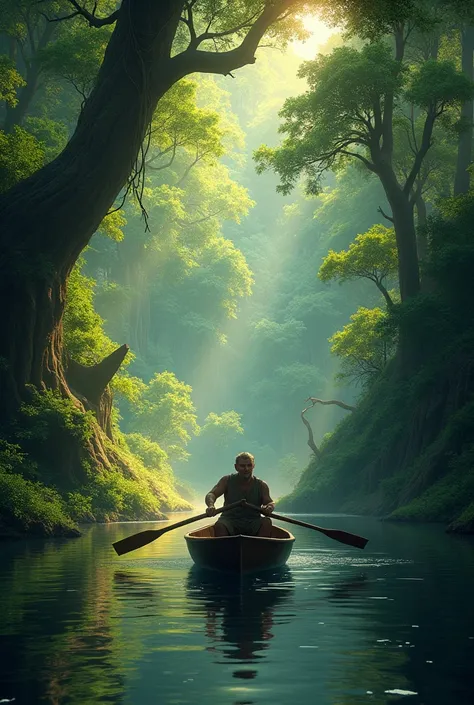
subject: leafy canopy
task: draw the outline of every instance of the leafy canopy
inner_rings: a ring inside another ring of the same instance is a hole
[[[329,169],[336,170],[351,160],[359,160],[370,170],[377,173],[378,165],[374,162],[376,154],[380,156],[380,140],[387,148],[393,137],[382,130],[386,117],[392,113],[392,96],[394,103],[394,117],[403,116],[407,101],[425,112],[425,120],[435,121],[451,107],[471,98],[473,94],[473,84],[448,61],[438,62],[431,60],[409,70],[407,65],[393,59],[390,48],[380,42],[364,46],[360,51],[349,47],[336,48],[331,54],[303,64],[299,74],[307,79],[309,90],[302,95],[287,100],[280,112],[283,122],[278,130],[287,135],[280,148],[273,148],[263,145],[254,154],[258,173],[271,168],[280,175],[279,191],[286,194],[292,190],[301,175],[306,175],[308,193],[319,193],[321,186],[321,176]],[[416,164],[419,171],[422,160],[431,145],[431,140],[412,154],[412,167]]]
[[[324,259],[318,274],[319,278],[324,282],[335,280],[341,283],[359,278],[366,278],[378,284],[386,279],[396,275],[398,270],[398,260],[394,229],[378,224],[371,227],[366,233],[358,235],[348,249],[338,252],[330,250]]]
[[[400,64],[391,57],[391,50],[382,44],[369,44],[360,51],[349,47],[338,47],[328,56],[320,55],[316,60],[303,63],[298,75],[307,79],[309,90],[304,94],[287,100],[280,112],[283,122],[278,131],[288,135],[280,148],[272,149],[265,145],[259,148],[254,154],[258,174],[271,167],[279,174],[281,182],[276,189],[285,194],[290,193],[302,172],[307,176],[307,192],[318,193],[321,185],[321,176],[327,169],[336,169],[347,163],[348,159],[363,158],[370,143],[370,127],[375,127],[375,111],[382,112],[386,94],[401,93],[404,73],[400,69]]]
[[[336,332],[329,340],[331,347],[331,352],[340,358],[342,363],[341,372],[337,375],[340,380],[354,380],[357,384],[368,385],[381,372],[395,351],[395,340],[385,331],[384,324],[387,319],[387,313],[380,308],[369,309],[361,306],[350,318],[351,322],[340,331]]]
[[[199,433],[195,408],[191,398],[192,387],[177,379],[173,372],[166,371],[161,373],[155,373],[149,384],[145,387],[134,409],[134,427],[151,440],[159,444],[168,454],[170,458],[186,459],[187,455],[185,448],[192,436]]]

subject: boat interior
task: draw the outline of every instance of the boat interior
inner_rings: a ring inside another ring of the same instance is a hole
[[[214,525],[209,525],[199,529],[189,532],[188,536],[195,538],[215,538],[214,533]],[[271,537],[267,537],[265,538],[284,539],[292,539],[294,538],[290,532],[277,526],[272,525]],[[262,537],[251,537],[254,538],[264,538]],[[219,537],[222,538],[230,538],[228,537]]]

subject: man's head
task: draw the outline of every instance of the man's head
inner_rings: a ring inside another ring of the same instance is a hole
[[[255,464],[254,456],[247,452],[243,452],[238,455],[235,460],[235,469],[239,474],[243,478],[250,478],[252,474]]]

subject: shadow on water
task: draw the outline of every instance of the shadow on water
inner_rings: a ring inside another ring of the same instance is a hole
[[[256,664],[265,656],[264,652],[269,648],[274,637],[275,611],[278,607],[278,623],[288,622],[292,616],[290,612],[282,614],[281,607],[292,599],[294,586],[290,569],[285,568],[258,576],[231,577],[202,571],[194,567],[189,571],[186,583],[186,593],[191,610],[203,614],[206,636],[210,643],[206,650],[217,657],[216,663],[227,663],[231,660],[246,666]],[[248,668],[233,671],[234,678],[251,679],[257,677],[257,670]]]
[[[367,589],[368,585],[368,576],[364,573],[362,573],[342,580],[338,582],[333,586],[328,595],[328,600],[339,601],[345,601],[360,596],[360,592]]]

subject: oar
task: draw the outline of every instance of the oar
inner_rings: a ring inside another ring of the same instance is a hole
[[[117,554],[120,555],[133,551],[154,541],[167,532],[205,518],[209,518],[208,514],[204,513],[165,527],[159,530],[146,530],[127,537],[114,543],[113,546]],[[216,514],[220,513],[241,505],[246,500],[241,500],[216,510]]]
[[[279,520],[285,521],[296,525],[315,530],[326,535],[327,537],[348,545],[362,549],[366,546],[368,539],[362,537],[345,531],[340,530],[328,529],[280,515],[273,512],[267,515]],[[263,513],[260,507],[258,507],[245,501],[243,505],[262,513]]]

